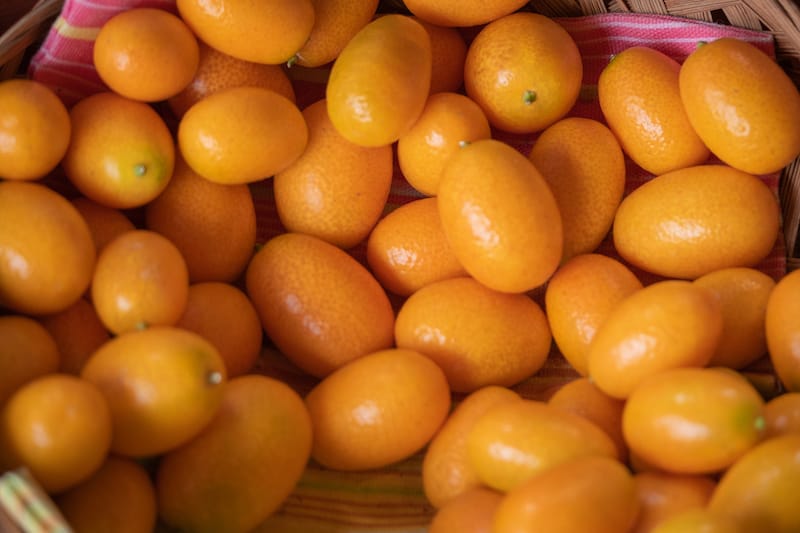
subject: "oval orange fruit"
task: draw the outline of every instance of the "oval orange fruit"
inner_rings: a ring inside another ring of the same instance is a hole
[[[733,167],[752,174],[766,174],[780,170],[800,154],[800,92],[788,75],[775,61],[752,44],[735,38],[722,38],[701,45],[685,59],[680,71],[680,95],[691,124],[702,140],[718,158]]]
[[[212,94],[193,105],[183,116],[178,126],[177,138],[181,154],[191,168],[206,179],[223,184],[250,183],[268,178],[287,167],[298,158],[305,148],[308,140],[308,130],[302,115],[295,103],[274,91],[260,87],[240,86],[226,89]]]
[[[68,111],[64,104],[49,87],[37,81],[26,79],[11,79],[0,82],[0,135],[3,139],[0,149],[0,177],[10,180],[35,180],[43,177],[56,168],[66,152],[71,138],[71,123]]]
[[[397,313],[394,328],[396,346],[419,351],[432,359],[444,370],[451,388],[458,392],[470,392],[487,385],[512,386],[531,376],[543,366],[549,352],[552,338],[545,314],[539,305],[526,294],[505,293],[494,290],[469,277],[458,277],[430,283],[416,291],[405,300]]]
[[[438,207],[445,234],[454,253],[468,273],[482,283],[493,289],[506,292],[525,292],[544,284],[554,272],[561,260],[563,249],[563,234],[561,216],[554,196],[545,180],[529,160],[509,145],[494,139],[483,139],[468,144],[455,153],[446,166],[438,190]]]
[[[351,248],[365,239],[382,214],[390,191],[393,174],[393,155],[391,146],[366,147],[355,144],[343,137],[333,125],[328,115],[326,99],[321,99],[305,108],[302,113],[308,128],[308,142],[303,152],[294,162],[274,176],[273,183],[274,199],[280,221],[286,230],[313,235],[345,249]]]
[[[598,330],[589,348],[588,357],[589,376],[605,393],[618,398],[627,398],[641,381],[647,377],[675,367],[703,367],[709,362],[721,338],[723,322],[719,303],[704,289],[684,280],[664,280],[647,286],[627,296],[612,309]]]
[[[308,393],[305,400],[311,417],[313,432],[312,458],[325,467],[341,471],[359,471],[381,468],[409,457],[423,448],[430,440],[448,415],[451,404],[450,390],[443,372],[432,360],[412,350],[396,348],[370,353],[348,363],[327,376]]]
[[[617,211],[613,226],[613,241],[616,249],[623,259],[637,267],[664,277],[693,279],[717,269],[730,267],[755,266],[771,252],[778,237],[780,222],[780,209],[775,195],[765,182],[754,176],[725,165],[698,165],[663,174],[640,186],[623,199]]]
[[[692,127],[681,100],[679,82],[680,63],[663,52],[647,46],[632,46],[615,55],[600,73],[597,87],[599,104],[606,122],[617,137],[625,153],[638,165],[647,172],[657,175],[682,168],[704,163],[711,153]]]
[[[317,377],[323,377],[347,362],[371,352],[390,347],[393,343],[394,312],[387,295],[372,274],[349,254],[320,238],[296,233],[284,233],[269,240],[254,256],[245,274],[246,292],[255,306],[268,337],[284,355],[303,370]]]
[[[346,139],[363,146],[380,146],[392,144],[413,125],[422,111],[429,93],[432,61],[430,39],[422,25],[407,15],[389,14],[381,16],[364,26],[345,46],[333,64],[326,88],[326,96],[329,116],[334,126]]]
[[[50,332],[44,327],[42,323],[28,316],[12,314],[0,316],[0,337],[3,341],[0,345],[0,405],[4,404],[15,391],[28,382],[39,377],[56,372],[59,368],[61,357],[56,341]]]

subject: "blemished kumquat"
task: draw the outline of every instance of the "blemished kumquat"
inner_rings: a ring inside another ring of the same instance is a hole
[[[197,37],[179,17],[165,10],[143,7],[128,9],[117,13],[102,25],[94,41],[93,52],[93,63],[99,76],[111,90],[126,97],[147,102],[161,101],[173,96],[185,88],[195,75],[199,61],[199,51]]]

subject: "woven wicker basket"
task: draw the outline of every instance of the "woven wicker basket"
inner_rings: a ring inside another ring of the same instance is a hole
[[[528,7],[532,10],[552,17],[569,17],[614,12],[627,12],[672,15],[769,32],[774,36],[778,61],[796,84],[800,87],[800,8],[795,0],[611,0],[533,0]],[[61,9],[64,0],[0,0],[0,80],[24,74],[27,62],[36,50]],[[800,268],[800,242],[798,238],[800,223],[800,157],[783,171],[779,186],[787,254],[787,269],[792,270]],[[359,531],[406,531],[421,532],[426,529],[421,525],[432,511],[422,497],[403,498],[391,512],[395,518],[386,518],[386,527],[359,527],[351,529],[344,525],[324,530],[332,532]],[[419,457],[392,470],[392,494],[398,494],[406,489],[418,492],[419,462]],[[370,503],[368,498],[355,504],[335,501],[337,514],[355,519]],[[349,486],[352,493],[358,492],[363,483],[383,483],[380,471],[375,478],[354,480]],[[382,0],[381,9],[387,11],[402,11],[404,7],[401,0]],[[270,526],[271,531],[311,531],[286,524],[279,519]],[[312,472],[311,484],[320,487],[330,485],[330,479],[319,472]]]

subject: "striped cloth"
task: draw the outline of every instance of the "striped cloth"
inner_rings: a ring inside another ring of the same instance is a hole
[[[282,509],[258,531],[290,533],[424,532],[433,512],[423,495],[420,477],[421,453],[405,461],[375,472],[357,473],[330,472],[312,463]],[[584,86],[579,100],[570,115],[603,120],[596,97],[596,85],[600,71],[612,55],[634,45],[648,45],[661,51],[681,62],[694,49],[698,41],[708,41],[723,37],[734,37],[748,41],[774,57],[773,40],[771,34],[709,23],[658,15],[624,14],[602,15],[557,19],[575,39],[584,59]],[[175,12],[174,0],[67,0],[63,11],[30,64],[30,76],[55,88],[68,105],[84,96],[105,89],[91,65],[92,40],[103,22],[122,9],[138,6],[160,7]],[[515,387],[524,397],[545,398],[557,387],[575,377],[575,373],[555,348],[538,374]],[[264,241],[282,231],[273,200],[271,179],[251,185],[258,216],[258,239]],[[289,71],[294,81],[298,104],[302,108],[324,96],[324,84],[327,72],[324,68],[311,71]],[[300,373],[279,356],[267,350],[258,371],[284,379],[303,394],[314,382]],[[390,210],[420,196],[403,178],[396,164],[394,180],[386,210]],[[778,280],[786,271],[785,247],[782,237],[777,240],[773,252],[757,267]],[[493,131],[493,135],[527,154],[536,138]],[[627,193],[652,177],[628,160]],[[767,361],[762,361],[752,367],[752,375],[770,387],[774,383]],[[779,176],[775,174],[762,177],[777,195]],[[603,242],[598,251],[616,257],[610,238]],[[364,244],[349,251],[364,263]],[[637,270],[642,282],[651,283],[658,278]],[[541,289],[530,294],[541,303]]]

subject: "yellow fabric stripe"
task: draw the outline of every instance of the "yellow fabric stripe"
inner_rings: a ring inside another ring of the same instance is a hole
[[[72,39],[91,41],[95,39],[100,29],[96,27],[87,27],[73,26],[62,17],[58,17],[54,23],[54,27],[61,36]]]

